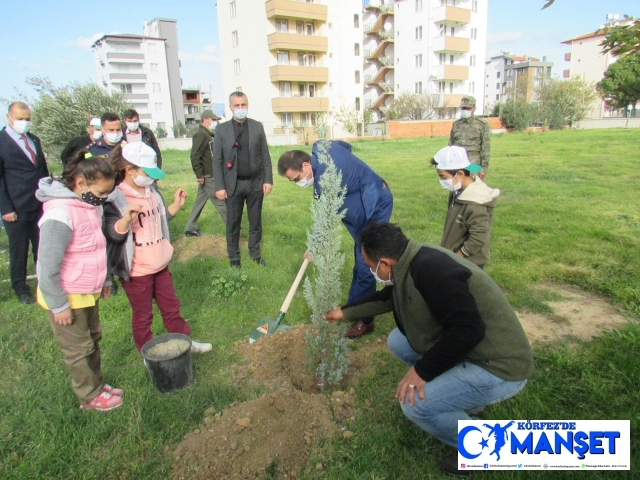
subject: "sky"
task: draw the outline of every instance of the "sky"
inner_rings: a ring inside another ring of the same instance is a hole
[[[58,86],[74,81],[93,81],[97,77],[90,45],[104,34],[117,33],[141,34],[144,20],[149,21],[157,17],[178,19],[179,53],[182,62],[181,75],[185,87],[213,88],[213,102],[224,102],[217,23],[216,0],[192,0],[183,3],[173,0],[89,2],[78,0],[35,1],[25,0],[21,2],[4,2],[0,21],[0,97],[15,99],[15,88],[32,96],[33,92],[25,83],[26,78],[32,76],[45,76]],[[640,18],[640,0],[557,0],[549,9],[541,10],[546,0],[489,0],[487,57],[500,54],[500,50],[541,58],[545,56],[554,63],[553,72],[558,75],[570,66],[564,60],[564,53],[569,52],[569,47],[559,42],[596,30],[603,23],[608,13],[628,14]]]

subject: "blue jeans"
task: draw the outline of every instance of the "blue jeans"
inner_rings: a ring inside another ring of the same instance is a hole
[[[400,406],[408,419],[444,443],[457,448],[458,442],[458,420],[472,420],[465,410],[497,403],[515,395],[524,387],[527,381],[506,381],[495,376],[479,366],[466,362],[457,365],[426,384],[424,388],[425,401],[420,400],[416,394],[413,408],[407,401]],[[412,349],[406,337],[397,327],[388,336],[388,345],[391,353],[410,367],[422,356]]]

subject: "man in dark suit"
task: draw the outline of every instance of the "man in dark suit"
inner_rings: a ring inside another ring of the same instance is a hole
[[[40,179],[49,175],[48,169],[39,138],[28,132],[31,125],[31,113],[29,107],[21,102],[12,102],[6,117],[7,126],[0,131],[0,213],[9,239],[10,261],[10,272],[12,287],[22,304],[34,303],[34,298],[26,282],[29,245],[31,244],[34,263],[36,264],[39,241],[39,231],[38,222],[42,213],[42,204],[36,199],[35,194]]]
[[[66,146],[61,153],[61,158],[63,166],[66,167],[66,165],[73,155],[81,149],[85,148],[101,138],[102,134],[100,120],[99,118],[92,118],[87,125],[87,134],[71,138]]]
[[[240,269],[239,239],[243,208],[246,202],[249,221],[249,253],[253,261],[261,265],[266,265],[260,254],[260,243],[262,236],[261,214],[264,196],[271,192],[273,181],[272,165],[265,134],[262,124],[252,119],[247,118],[248,108],[248,98],[244,93],[236,91],[230,95],[229,100],[234,118],[217,126],[213,144],[213,172],[217,199],[226,201],[227,211],[227,222],[226,235],[228,256],[232,267]]]

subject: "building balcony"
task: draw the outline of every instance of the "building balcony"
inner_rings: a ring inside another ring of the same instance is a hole
[[[149,101],[149,95],[147,94],[135,94],[127,93],[125,94],[124,95],[124,99],[128,101],[133,101],[136,103],[148,103]]]
[[[470,50],[470,39],[468,38],[452,36],[440,36],[436,37],[432,40],[432,44],[434,52],[449,52],[468,53]]]
[[[148,113],[139,113],[139,116],[140,120],[152,120],[152,115]]]
[[[326,53],[328,50],[328,38],[323,36],[309,35],[293,34],[276,32],[267,36],[269,51],[280,50],[293,50],[315,52],[321,52]]]
[[[270,78],[271,82],[288,81],[324,83],[328,82],[329,75],[328,68],[324,67],[295,66],[289,65],[276,65],[270,67]]]
[[[467,80],[469,76],[469,66],[444,65],[440,65],[433,68],[432,75],[435,80]]]
[[[327,18],[328,9],[326,5],[321,5],[317,3],[311,3],[299,1],[287,0],[270,0],[265,3],[266,15],[267,18],[282,17],[316,20],[326,22]]]
[[[565,53],[564,56],[564,60],[567,61],[571,61],[571,53]]]
[[[393,97],[393,91],[383,91],[378,97],[371,99],[366,100],[365,104],[366,108],[374,109],[378,109],[385,105],[386,99]]]
[[[570,70],[568,69],[563,71],[563,78],[570,78],[571,74],[570,76]]]
[[[137,63],[139,64],[144,63],[144,54],[130,53],[107,52],[106,55],[107,62],[112,63]]]
[[[466,95],[462,94],[439,94],[439,99],[438,106],[442,108],[459,108],[462,98]]]
[[[325,112],[329,112],[329,99],[325,97],[277,97],[271,99],[272,105],[272,110],[274,113],[289,112],[316,112],[320,111]]]
[[[363,0],[363,8],[367,10],[372,10],[379,11],[388,15],[394,15],[394,10],[393,5],[389,5],[385,4],[382,0]]]
[[[369,74],[365,75],[365,83],[370,84],[378,84],[384,81],[387,73],[393,69],[393,65],[383,65],[381,69],[376,72]]]
[[[146,74],[126,73],[110,73],[108,78],[112,81],[117,81],[117,83],[146,83],[147,79]],[[126,82],[122,81],[126,80]]]
[[[433,19],[435,23],[456,25],[465,24],[469,24],[471,19],[471,9],[456,7],[446,5],[433,9]]]
[[[388,46],[394,43],[393,34],[389,34],[389,36],[385,38],[381,38],[381,42],[374,48],[367,49],[363,52],[366,59],[378,59],[384,56],[385,51]]]

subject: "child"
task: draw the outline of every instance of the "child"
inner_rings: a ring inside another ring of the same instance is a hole
[[[109,265],[113,274],[118,275],[132,309],[132,328],[135,345],[139,351],[152,337],[151,325],[153,320],[152,302],[154,298],[160,311],[165,328],[170,333],[190,334],[190,327],[180,314],[180,307],[174,288],[168,266],[173,254],[168,223],[185,203],[186,192],[180,188],[175,191],[173,203],[167,207],[153,182],[165,177],[165,173],[157,167],[155,151],[142,142],[135,142],[114,149],[111,155],[112,166],[116,172],[116,187],[105,207],[105,234],[109,242]],[[192,341],[192,352],[204,352],[211,350],[211,344]]]
[[[449,146],[439,150],[430,162],[436,167],[442,187],[451,192],[449,196],[449,204],[442,236],[441,246],[451,250],[460,256],[483,268],[490,256],[490,242],[493,212],[500,190],[489,187],[476,175],[482,171],[480,166],[469,162],[466,151],[463,147],[455,146]]]
[[[48,177],[40,180],[36,196],[43,204],[44,214],[39,222],[40,234],[37,268],[38,287],[36,294],[37,301],[47,312],[47,316],[71,377],[73,390],[80,402],[80,409],[106,411],[119,407],[122,403],[123,391],[104,383],[100,366],[101,361],[99,343],[101,336],[99,313],[99,299],[109,295],[111,282],[107,280],[106,240],[102,232],[102,207],[109,193],[113,190],[115,174],[107,160],[92,157],[85,149],[69,160],[59,182]]]

